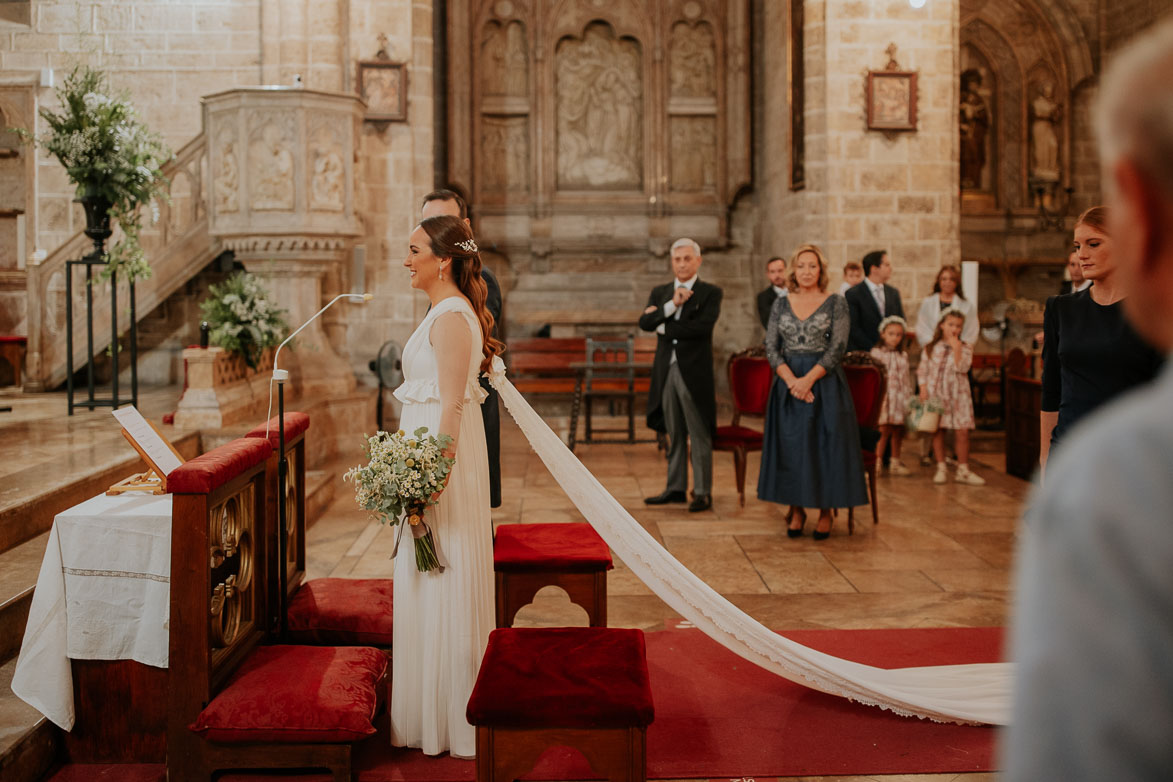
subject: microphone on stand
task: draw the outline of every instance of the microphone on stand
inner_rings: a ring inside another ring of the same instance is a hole
[[[278,347],[274,355],[273,371],[270,386],[270,399],[266,422],[266,440],[269,434],[269,425],[272,403],[272,386],[275,381],[278,387],[279,466],[278,475],[278,519],[279,525],[276,531],[278,539],[279,583],[279,616],[278,620],[280,636],[285,637],[287,630],[287,554],[286,550],[287,532],[287,510],[286,487],[288,463],[285,451],[284,392],[285,383],[289,380],[289,370],[278,369],[278,361],[281,350],[298,334],[337,302],[345,298],[358,303],[364,303],[373,299],[373,293],[349,293],[338,295],[324,306],[284,340]]]

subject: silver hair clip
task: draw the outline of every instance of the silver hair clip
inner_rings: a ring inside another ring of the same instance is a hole
[[[471,240],[461,241],[456,243],[458,247],[459,247],[466,252],[473,253],[478,252],[478,246],[474,240],[470,239]]]

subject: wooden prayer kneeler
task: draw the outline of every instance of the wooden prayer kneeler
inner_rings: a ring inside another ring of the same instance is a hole
[[[348,646],[374,646],[386,650],[391,649],[393,636],[393,583],[391,579],[364,579],[322,578],[305,581],[306,483],[306,433],[310,424],[309,416],[301,412],[286,412],[285,417],[285,446],[289,467],[286,483],[286,588],[284,641],[291,643]],[[269,459],[267,481],[268,540],[274,541],[280,525],[277,516],[278,469],[278,418],[274,417],[266,424],[261,424],[246,434],[244,438],[268,440],[275,454]],[[278,588],[271,596],[268,610],[274,633],[279,631],[281,603]],[[279,567],[277,545],[269,552],[274,572]]]
[[[477,782],[512,782],[530,771],[543,753],[552,746],[570,746],[582,752],[594,770],[613,782],[638,782],[646,780],[646,728],[655,718],[647,666],[644,637],[639,629],[585,628],[505,628],[492,631],[467,710],[467,720],[476,727]]]
[[[588,523],[541,523],[537,524],[505,524],[497,528],[494,544],[494,566],[496,582],[496,624],[498,628],[510,627],[518,611],[532,601],[538,591],[547,586],[556,586],[565,590],[572,601],[586,609],[591,627],[607,627],[606,571],[614,568],[609,548],[595,530]]]

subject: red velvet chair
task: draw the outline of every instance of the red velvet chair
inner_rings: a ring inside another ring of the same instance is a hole
[[[858,425],[862,428],[877,429],[882,404],[886,390],[886,377],[884,367],[865,351],[852,351],[845,354],[842,364],[853,399]],[[881,455],[861,446],[861,455],[868,483],[874,525],[878,523],[878,515],[876,482],[877,464]],[[848,508],[849,535],[854,533],[854,508]]]
[[[771,385],[774,375],[761,347],[756,347],[731,355],[727,365],[730,390],[734,409],[731,424],[727,426],[718,426],[713,444],[713,450],[733,453],[737,487],[740,505],[744,507],[747,453],[762,450],[763,432],[741,425],[741,416],[745,415],[761,417],[765,415]]]
[[[6,336],[0,336],[0,358],[10,364],[13,372],[13,385],[19,388],[22,384],[22,376],[27,342],[27,338],[23,336]]]
[[[477,728],[476,782],[513,782],[528,773],[546,750],[554,746],[569,746],[581,751],[597,774],[613,782],[646,781],[646,729],[655,718],[643,633],[634,629],[600,628],[505,628],[491,632],[477,680],[467,706],[466,719]]]
[[[497,528],[494,543],[494,566],[496,585],[496,624],[498,628],[509,627],[518,611],[532,601],[537,592],[546,586],[556,586],[566,591],[571,601],[586,609],[590,627],[607,627],[607,601],[606,572],[614,567],[609,547],[588,523],[538,523],[533,524],[504,524]]]
[[[346,646],[374,646],[391,649],[393,634],[393,585],[391,579],[360,579],[326,578],[305,581],[305,475],[306,469],[305,438],[310,422],[305,412],[285,413],[286,452],[289,465],[286,484],[286,631],[284,640],[295,643]],[[277,449],[279,445],[278,417],[246,433],[245,438],[267,439],[275,453],[269,462],[267,510],[269,530],[277,531]],[[270,599],[270,615],[279,618],[278,592],[274,591]],[[278,553],[275,545],[269,553],[271,565],[276,573]]]

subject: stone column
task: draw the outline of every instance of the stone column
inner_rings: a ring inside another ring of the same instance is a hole
[[[209,233],[223,242],[250,271],[265,278],[272,296],[287,310],[291,328],[296,329],[337,293],[329,281],[346,279],[346,265],[360,228],[355,205],[355,152],[364,105],[358,96],[301,89],[267,87],[236,89],[203,99],[211,179]],[[355,388],[355,378],[348,364],[329,341],[320,319],[299,334],[294,351],[282,351],[281,366],[290,369],[294,392],[317,396],[349,392]],[[341,301],[336,307],[353,306]]]

